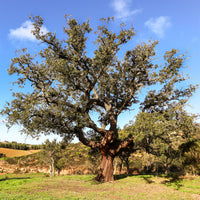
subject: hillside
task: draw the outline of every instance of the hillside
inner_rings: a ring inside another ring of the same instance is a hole
[[[7,158],[8,157],[18,157],[28,155],[35,153],[36,153],[41,150],[20,150],[5,148],[0,148],[0,153],[5,154]]]
[[[6,157],[0,159],[0,173],[24,173],[33,172],[35,173],[40,172],[45,173],[49,173],[49,165],[48,160],[44,157],[43,152],[44,151],[38,150],[19,150],[3,148],[0,148],[0,153],[2,153],[6,155]],[[61,172],[61,174],[88,174],[92,172],[92,170],[89,162],[88,161],[88,151],[89,149],[83,145],[79,143],[75,144],[71,144],[67,145],[66,149],[63,150],[62,159],[63,157],[62,161],[65,162],[65,167]]]
[[[58,165],[63,166],[59,173],[62,174],[96,174],[100,165],[101,160],[101,156],[98,152],[91,149],[92,148],[87,147],[80,143],[70,143],[56,155],[59,157]],[[49,161],[47,157],[42,150],[19,150],[4,148],[0,148],[0,153],[7,155],[5,158],[0,158],[0,173],[30,173],[28,172],[35,173],[40,172],[45,173],[49,173],[50,165]],[[114,161],[114,174],[127,173],[129,167],[129,174],[163,174],[167,172],[163,167],[167,162],[161,157],[156,157],[143,151],[137,151],[129,156],[128,161],[128,168],[124,158],[126,155],[123,156],[123,161],[122,158],[116,157]],[[174,158],[168,168],[167,173],[187,174],[198,175],[200,174],[199,161],[197,166],[196,163],[189,162],[191,160],[186,160],[188,163],[184,166],[179,160]],[[189,156],[184,159],[188,159],[190,155],[185,156]],[[56,169],[58,174],[58,168],[57,169]]]

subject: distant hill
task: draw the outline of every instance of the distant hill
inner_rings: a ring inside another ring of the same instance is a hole
[[[0,174],[3,173],[3,174],[8,173],[27,173],[29,172],[34,173],[36,172],[49,173],[49,165],[46,161],[46,159],[43,155],[43,151],[41,150],[20,150],[5,148],[0,148],[0,153],[4,154],[7,156],[5,158],[1,158],[0,161]],[[63,150],[62,155],[62,161],[65,162],[65,167],[61,172],[61,174],[85,174],[92,173],[92,169],[89,169],[94,166],[88,162],[88,152],[90,148],[89,148],[85,146],[80,143],[75,143],[77,144],[68,144],[66,148]],[[99,166],[95,166],[96,169]]]
[[[18,157],[32,154],[37,152],[41,150],[20,150],[14,149],[4,148],[0,148],[0,153],[5,154],[7,158],[8,157]]]

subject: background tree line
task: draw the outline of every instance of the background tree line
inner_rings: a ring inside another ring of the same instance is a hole
[[[15,149],[20,150],[33,150],[42,149],[42,145],[33,145],[21,143],[19,143],[12,141],[14,142],[0,142],[0,147],[5,148]]]

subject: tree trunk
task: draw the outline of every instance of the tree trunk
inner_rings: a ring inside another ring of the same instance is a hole
[[[114,181],[113,174],[114,171],[113,164],[114,157],[110,155],[110,153],[102,151],[102,161],[100,167],[100,169],[96,178],[94,179],[100,182],[109,182]]]
[[[54,167],[55,163],[54,165],[54,160],[55,159],[51,158],[50,163],[50,174],[51,178],[53,176],[55,176],[55,165]]]
[[[50,162],[50,177],[52,177],[52,166]]]
[[[122,168],[123,164],[122,160],[120,163],[119,175],[121,175]]]
[[[126,159],[125,164],[126,162],[127,174],[131,173],[130,172],[129,163],[129,159]]]
[[[116,174],[117,168],[117,166],[118,164],[116,160],[114,163],[114,170],[113,174]]]
[[[53,157],[51,160],[52,160],[52,173],[54,177],[55,175],[55,165]]]

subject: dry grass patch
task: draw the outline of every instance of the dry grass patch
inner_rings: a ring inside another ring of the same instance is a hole
[[[28,155],[39,152],[41,150],[20,150],[12,149],[4,148],[0,148],[0,153],[2,153],[6,155],[6,157],[18,157]]]

